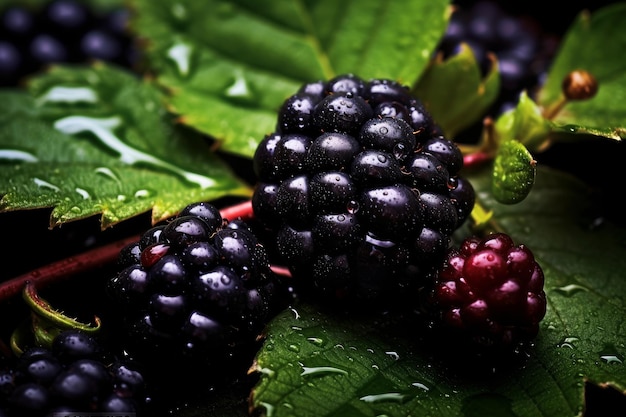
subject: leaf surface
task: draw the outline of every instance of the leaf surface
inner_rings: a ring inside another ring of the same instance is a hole
[[[354,0],[338,2],[333,0],[307,1],[275,0],[263,3],[252,0],[210,1],[181,0],[174,3],[166,0],[132,0],[132,5],[138,12],[132,24],[134,30],[147,42],[146,54],[159,82],[171,92],[171,109],[180,115],[182,122],[220,140],[222,150],[251,158],[260,139],[275,129],[277,112],[283,101],[304,83],[352,72],[364,78],[390,78],[411,86],[426,66],[447,22],[448,1],[440,0],[421,2]]]
[[[153,221],[157,222],[175,214],[188,203],[213,199],[227,195],[250,196],[250,188],[233,173],[210,149],[209,145],[201,135],[183,126],[175,124],[163,107],[162,94],[154,87],[125,72],[104,66],[77,69],[60,67],[31,83],[32,96],[24,93],[0,92],[0,145],[2,190],[1,210],[7,210],[52,207],[51,226],[100,214],[103,229],[152,209]]]
[[[591,14],[583,10],[566,34],[559,48],[558,53],[553,62],[545,84],[538,93],[538,103],[548,109],[552,109],[562,98],[561,85],[568,73],[575,70],[585,70],[592,74],[599,84],[598,93],[591,99],[579,101],[569,101],[553,120],[556,124],[577,132],[595,134],[619,140],[626,138],[626,63],[623,58],[623,52],[626,47],[626,33],[623,29],[623,23],[626,19],[626,3],[619,2],[607,6]]]
[[[497,62],[494,61],[488,74],[483,78],[479,67],[471,48],[466,44],[462,44],[459,53],[445,60],[439,56],[431,62],[414,88],[414,94],[423,101],[434,119],[442,128],[447,137],[454,138],[460,132],[480,120],[496,99],[500,88],[500,81]]]

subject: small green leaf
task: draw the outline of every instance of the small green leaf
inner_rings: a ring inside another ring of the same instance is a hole
[[[536,172],[536,162],[523,144],[515,140],[507,140],[500,144],[494,163],[492,190],[495,199],[499,202],[505,204],[514,204],[523,200],[531,190],[535,180]]]
[[[497,62],[494,61],[489,73],[483,78],[475,57],[470,47],[463,43],[459,53],[445,60],[440,57],[432,61],[430,66],[426,70],[415,87],[413,93],[422,100],[434,118],[444,131],[447,136],[454,138],[459,132],[475,123],[483,116],[496,99],[500,88],[500,81]]]
[[[518,141],[527,147],[534,150],[539,149],[544,145],[549,135],[554,129],[554,125],[543,117],[541,110],[533,100],[529,98],[526,92],[521,92],[517,107],[500,115],[497,120],[495,126],[500,141],[505,141],[511,139]]]
[[[159,82],[171,92],[170,108],[180,116],[182,122],[219,140],[222,150],[251,158],[260,139],[275,129],[277,111],[284,100],[304,83],[352,72],[364,78],[388,78],[412,85],[426,66],[435,47],[445,30],[449,0],[421,2],[362,0],[337,1],[331,0],[294,2],[289,0],[256,1],[252,0],[208,1],[184,0],[174,2],[167,0],[134,0],[130,2],[137,12],[132,24],[134,31],[147,40],[146,54]]]
[[[100,214],[103,229],[151,209],[154,222],[170,217],[191,202],[210,200],[227,195],[250,196],[250,187],[236,178],[228,166],[220,160],[203,137],[194,131],[176,123],[163,106],[163,94],[153,85],[141,82],[132,74],[99,64],[92,68],[57,67],[47,75],[35,79],[30,86],[33,96],[5,91],[0,92],[0,178],[1,210],[52,207],[51,226]]]
[[[522,143],[531,151],[540,152],[545,150],[553,142],[562,142],[588,141],[592,135],[600,139],[612,138],[615,133],[613,128],[597,128],[574,125],[559,125],[544,117],[541,107],[530,98],[526,92],[522,92],[515,108],[501,114],[496,121],[495,128],[499,141],[514,139]]]
[[[575,70],[584,70],[592,74],[598,82],[599,88],[597,93],[592,99],[568,102],[552,119],[555,124],[566,127],[574,132],[595,134],[618,140],[626,138],[626,73],[626,62],[623,58],[623,53],[626,46],[626,32],[623,28],[623,24],[626,19],[626,2],[617,2],[595,11],[591,16],[587,11],[583,11],[564,37],[557,55],[554,60],[545,84],[538,94],[538,103],[547,110],[557,106],[562,99],[561,85],[567,74]]]

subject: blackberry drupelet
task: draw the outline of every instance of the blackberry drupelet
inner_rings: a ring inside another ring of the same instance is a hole
[[[210,204],[201,202],[188,205],[175,217],[144,232],[139,239],[121,250],[118,259],[119,272],[107,282],[107,290],[112,300],[120,309],[120,323],[122,336],[126,341],[124,347],[134,358],[147,362],[155,360],[164,368],[163,358],[167,358],[172,367],[219,365],[225,359],[253,345],[269,319],[287,303],[286,288],[270,268],[267,253],[250,228],[243,221],[222,219],[219,209]]]
[[[145,409],[148,400],[146,385],[141,371],[131,362],[120,359],[105,349],[105,345],[93,336],[78,330],[65,330],[55,337],[50,347],[31,346],[25,349],[21,355],[5,365],[0,371],[0,415],[20,417],[42,417],[64,412],[87,413],[139,413]]]
[[[546,296],[544,290],[544,277],[542,269],[536,261],[532,252],[525,244],[516,245],[510,236],[503,233],[494,233],[484,238],[472,237],[465,239],[459,248],[451,248],[448,252],[444,263],[438,272],[429,301],[430,307],[435,314],[435,324],[457,341],[464,340],[478,348],[512,348],[531,341],[539,331],[539,324],[546,312]]]
[[[298,293],[320,295],[330,301],[345,300],[396,299],[398,295],[410,294],[409,287],[419,287],[431,268],[442,259],[449,244],[451,235],[466,219],[474,203],[474,189],[460,174],[464,159],[456,144],[443,136],[421,101],[411,95],[407,87],[393,80],[381,79],[364,80],[353,74],[343,74],[325,82],[318,81],[305,84],[293,95],[287,98],[279,111],[276,129],[261,141],[253,158],[253,168],[258,180],[252,200],[255,217],[276,241],[267,243],[276,249],[281,263],[289,268]]]

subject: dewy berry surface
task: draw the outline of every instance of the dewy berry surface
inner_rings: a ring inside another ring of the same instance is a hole
[[[437,276],[431,298],[432,306],[438,315],[437,323],[453,334],[467,338],[478,345],[491,346],[509,346],[530,341],[536,336],[539,330],[538,325],[546,313],[546,300],[543,271],[529,248],[522,244],[516,245],[508,234],[494,233],[482,239],[475,237],[467,238],[459,248],[451,248]]]
[[[303,294],[323,295],[325,300],[383,298],[419,286],[420,282],[443,257],[453,231],[463,224],[474,204],[474,190],[459,174],[464,160],[456,144],[444,136],[419,99],[411,95],[409,89],[396,81],[385,79],[364,80],[353,74],[344,74],[327,81],[317,81],[306,84],[284,101],[279,113],[275,130],[262,139],[253,157],[253,168],[259,182],[251,199],[255,217],[268,232],[279,255],[278,261],[290,269],[294,285]]]
[[[0,368],[0,416],[47,416],[66,415],[77,410],[87,410],[91,413],[102,415],[133,414],[138,415],[144,411],[148,402],[147,389],[143,374],[135,364],[108,351],[103,341],[90,334],[77,330],[64,330],[55,337],[50,346],[28,345],[22,354],[11,361],[5,361]]]
[[[125,342],[124,347],[132,357],[149,362],[167,356],[188,358],[193,366],[213,365],[234,354],[242,346],[253,345],[260,331],[274,313],[283,306],[285,288],[270,268],[268,256],[254,233],[244,222],[224,220],[216,206],[203,202],[189,204],[175,217],[144,232],[139,239],[121,250],[118,260],[118,271],[107,283],[108,295],[120,313],[119,333]]]

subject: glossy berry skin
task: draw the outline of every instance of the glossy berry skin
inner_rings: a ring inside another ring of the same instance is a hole
[[[325,81],[317,81],[302,85],[296,93],[286,99],[279,112],[275,130],[262,139],[253,158],[253,168],[259,182],[251,199],[255,217],[265,229],[278,256],[275,262],[288,267],[294,279],[294,285],[301,296],[312,296],[331,303],[339,301],[396,300],[399,292],[408,293],[407,287],[420,286],[429,269],[438,264],[450,242],[451,233],[466,220],[474,203],[474,190],[460,175],[464,157],[455,143],[442,135],[421,101],[411,95],[407,87],[393,80],[385,79],[364,80],[349,72]]]
[[[449,250],[445,261],[437,276],[431,298],[432,305],[438,314],[437,323],[454,334],[466,338],[474,344],[487,347],[502,347],[511,346],[530,341],[537,335],[540,323],[546,312],[546,300],[543,271],[529,248],[522,244],[516,245],[510,237],[503,233],[494,233],[482,239],[475,237],[467,238],[460,247]]]
[[[119,270],[107,283],[107,291],[111,300],[119,310],[119,332],[125,348],[131,356],[149,363],[153,360],[161,363],[163,356],[181,358],[174,364],[182,369],[185,363],[195,367],[218,364],[233,353],[235,346],[252,345],[269,318],[283,306],[285,288],[270,268],[268,256],[256,235],[244,221],[223,219],[217,207],[206,202],[197,202],[184,207],[176,216],[145,231],[136,244],[122,250],[118,259]]]
[[[87,410],[96,414],[112,411],[125,412],[135,414],[146,409],[147,392],[143,375],[133,364],[117,358],[113,352],[107,350],[98,338],[92,335],[78,330],[64,330],[53,339],[51,346],[28,346],[21,355],[6,363],[4,368],[0,373],[0,415],[14,417],[41,417],[72,410],[76,412]],[[131,382],[119,369],[123,369],[134,377]]]

